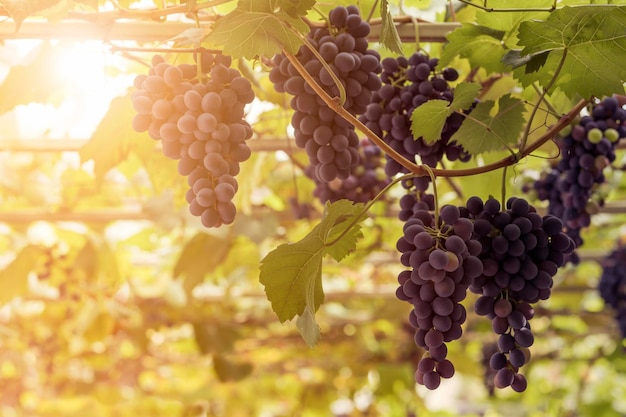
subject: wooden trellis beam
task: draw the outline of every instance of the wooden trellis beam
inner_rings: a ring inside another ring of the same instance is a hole
[[[118,21],[107,24],[98,24],[82,20],[65,20],[58,23],[49,23],[42,21],[24,21],[17,33],[15,30],[15,26],[12,20],[5,20],[0,25],[0,40],[15,39],[52,39],[82,41],[89,40],[114,41],[133,40],[139,42],[162,42],[177,36],[187,29],[194,28],[195,23],[176,22]],[[418,22],[417,29],[421,42],[445,42],[447,34],[461,25],[453,22],[442,23]],[[415,41],[416,28],[407,17],[402,21],[397,22],[397,28],[401,39],[406,42],[411,42]],[[372,31],[369,38],[374,42],[379,41],[381,25],[372,21]]]

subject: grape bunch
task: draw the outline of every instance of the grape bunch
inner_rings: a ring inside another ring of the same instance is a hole
[[[622,337],[626,339],[626,245],[620,241],[617,246],[605,259],[602,266],[603,268],[602,275],[599,282],[598,287],[599,292],[605,303],[613,309],[615,313],[615,317],[619,327]]]
[[[451,136],[457,131],[464,119],[463,115],[455,113],[448,117],[444,126],[440,140],[430,145],[425,143],[422,138],[414,139],[411,130],[411,115],[416,108],[429,101],[436,99],[451,102],[454,96],[454,91],[448,83],[454,81],[460,76],[454,68],[447,68],[437,71],[438,60],[420,52],[416,52],[411,57],[385,58],[382,62],[383,71],[380,76],[383,85],[374,94],[364,114],[359,119],[401,155],[413,163],[418,155],[422,163],[434,167],[445,156],[450,160],[468,161],[471,156],[455,142],[450,142]],[[399,173],[408,173],[407,169],[388,156],[385,172],[391,177]]]
[[[494,382],[496,388],[512,387],[517,392],[525,391],[527,383],[525,377],[517,371],[529,360],[529,348],[535,340],[528,321],[535,315],[531,303],[549,298],[555,273],[566,261],[566,256],[575,249],[574,241],[562,231],[563,225],[560,219],[551,215],[542,217],[525,199],[513,197],[507,201],[506,210],[502,210],[499,202],[492,198],[484,202],[478,197],[472,197],[467,200],[463,213],[473,220],[473,239],[480,243],[481,251],[477,255],[481,262],[482,270],[469,286],[469,290],[480,295],[473,306],[477,314],[491,318],[493,331],[498,335],[498,352],[493,353],[488,363],[495,373]]]
[[[396,292],[397,297],[412,304],[413,308],[409,316],[410,323],[416,329],[414,338],[417,345],[427,350],[419,361],[415,377],[416,381],[430,389],[436,389],[440,384],[442,378],[451,378],[454,374],[454,365],[446,358],[447,351],[446,343],[457,339],[463,334],[461,326],[466,318],[466,311],[461,302],[466,296],[469,285],[482,273],[483,267],[481,260],[477,256],[483,251],[480,242],[472,238],[474,229],[473,224],[467,217],[461,217],[461,212],[458,207],[447,205],[442,208],[437,220],[429,210],[417,210],[404,225],[404,235],[397,241],[397,248],[402,254],[400,259],[403,265],[410,268],[401,272],[398,277],[399,286]]]
[[[602,199],[597,203],[592,201],[594,190],[606,181],[603,171],[615,158],[615,147],[619,140],[626,137],[626,111],[619,106],[617,99],[610,97],[592,107],[590,115],[581,117],[578,123],[564,136],[557,141],[562,154],[558,164],[545,173],[533,185],[539,199],[549,201],[549,213],[563,220],[565,231],[575,242],[578,248],[584,241],[579,233],[590,224],[592,215],[599,205],[603,204]],[[577,264],[578,258],[574,253],[569,260]]]
[[[234,222],[236,208],[232,200],[238,188],[235,177],[240,171],[239,163],[248,159],[252,153],[245,141],[252,136],[252,129],[244,119],[244,107],[254,99],[251,83],[235,69],[229,68],[231,64],[230,57],[203,52],[199,66],[204,72],[199,75],[197,66],[191,64],[169,65],[159,54],[153,57],[152,66],[147,74],[138,75],[133,82],[137,89],[132,96],[132,104],[137,113],[133,120],[133,129],[139,132],[147,131],[152,138],[161,141],[164,155],[178,161],[178,172],[187,178],[189,188],[186,195],[190,213],[200,217],[204,227],[216,227]]]
[[[358,148],[359,154],[359,164],[354,168],[349,176],[345,179],[341,179],[337,178],[329,182],[323,182],[318,180],[313,173],[312,165],[308,167],[307,175],[317,183],[313,195],[323,203],[327,201],[334,202],[341,199],[347,199],[359,203],[366,203],[373,200],[385,186],[389,184],[390,180],[384,173],[384,157],[381,149],[367,139],[362,139]]]
[[[314,80],[328,92],[330,96],[339,97],[339,90],[328,69],[334,73],[346,92],[346,99],[343,107],[354,115],[362,114],[371,101],[372,93],[380,88],[381,82],[377,75],[381,71],[380,56],[376,51],[369,49],[367,37],[370,31],[370,25],[362,19],[356,6],[340,7],[332,9],[329,15],[329,27],[315,28],[308,34],[307,39],[325,61],[326,67],[306,45],[301,46],[296,56]],[[294,111],[291,122],[295,132],[296,145],[306,150],[316,178],[323,182],[329,182],[336,178],[345,179],[349,177],[352,168],[358,167],[359,159],[358,147],[359,140],[353,126],[327,106],[284,55],[280,53],[273,58],[269,77],[277,91],[293,95],[291,106]]]

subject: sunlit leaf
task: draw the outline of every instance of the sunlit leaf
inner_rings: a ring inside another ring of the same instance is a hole
[[[447,35],[447,42],[443,49],[439,65],[444,66],[448,65],[454,58],[458,57],[467,58],[472,67],[480,67],[484,68],[489,72],[502,72],[507,68],[501,61],[501,60],[506,51],[502,42],[505,32],[488,27],[467,23],[463,23],[462,27],[455,30]]]
[[[54,69],[58,51],[48,43],[43,43],[42,45],[31,52],[27,59],[28,64],[22,65],[16,65],[11,67],[6,77],[0,86],[0,114],[10,111],[19,105],[24,105],[34,102],[42,103],[49,102],[61,92],[65,86],[64,82],[57,77],[57,73]],[[42,68],[47,68],[52,69],[44,76],[42,73]],[[54,100],[52,104],[57,104]]]
[[[521,57],[531,56],[529,63],[533,65],[529,70],[520,68],[515,73],[525,85],[538,81],[545,85],[550,83],[556,71],[560,71],[554,83],[555,87],[559,88],[570,98],[578,96],[586,97],[610,95],[614,93],[624,92],[624,81],[626,81],[626,68],[623,62],[623,57],[626,52],[626,6],[601,5],[585,7],[564,7],[555,11],[544,21],[527,21],[520,24],[518,37],[519,43],[523,48],[520,53]],[[541,57],[541,62],[536,61]]]
[[[239,338],[239,333],[235,327],[219,324],[193,323],[194,334],[194,338],[199,350],[203,354],[207,354],[211,353],[222,354],[232,351],[235,343]]]
[[[515,146],[520,136],[524,122],[524,106],[522,101],[509,95],[505,95],[497,101],[497,109],[495,101],[487,101],[479,103],[464,121],[460,128],[451,138],[464,148],[469,154],[476,155],[486,152],[504,149],[508,146]],[[496,113],[492,114],[495,107]]]
[[[214,355],[213,360],[214,369],[219,379],[224,382],[229,381],[239,381],[245,378],[251,374],[253,370],[252,364],[248,362],[236,362],[221,355]]]
[[[260,281],[265,286],[265,290],[274,310],[281,322],[292,319],[296,315],[302,315],[307,304],[313,313],[317,310],[323,301],[324,296],[321,280],[322,257],[328,252],[336,259],[341,259],[353,248],[358,235],[353,232],[346,234],[346,240],[340,239],[331,246],[327,246],[331,242],[331,236],[339,230],[345,230],[348,222],[358,215],[362,205],[352,203],[346,200],[341,200],[334,203],[326,205],[324,215],[320,223],[306,236],[298,242],[281,245],[269,253],[262,261],[260,275]],[[355,227],[359,227],[358,222]]]
[[[0,271],[0,305],[17,296],[27,293],[28,289],[28,276],[34,268],[37,262],[46,252],[41,247],[33,245],[27,245],[19,252],[16,257],[4,270]]]
[[[465,83],[458,84],[454,91],[454,97],[452,103],[445,100],[430,100],[415,109],[411,115],[411,131],[415,139],[422,137],[427,144],[431,144],[441,139],[442,130],[448,117],[456,111],[461,111],[469,109],[478,96],[481,88],[479,84],[475,83]]]
[[[202,282],[208,274],[212,272],[225,260],[232,245],[232,239],[218,237],[204,232],[200,232],[193,237],[184,247],[176,263],[173,273],[174,277],[182,277],[184,281],[184,285],[185,291],[189,294],[195,286]]]
[[[388,8],[388,0],[381,0],[380,4],[381,24],[381,30],[380,41],[384,47],[397,54],[402,54],[402,43],[393,20],[393,18]]]
[[[224,53],[238,58],[242,57],[253,59],[262,56],[270,57],[284,49],[292,53],[296,53],[302,42],[298,33],[304,34],[308,32],[309,28],[302,20],[294,18],[283,11],[275,11],[276,0],[257,0],[241,2],[234,11],[222,17],[215,22],[213,29],[207,40],[209,44],[217,48],[223,48]]]
[[[137,132],[132,129],[131,121],[135,112],[129,95],[114,98],[111,102],[109,109],[101,121],[90,139],[80,150],[81,161],[94,160],[94,173],[97,180],[101,181],[106,173],[118,164],[126,159],[133,150],[150,152],[156,146],[156,142],[150,139],[146,134]]]

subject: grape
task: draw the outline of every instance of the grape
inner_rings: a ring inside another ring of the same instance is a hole
[[[365,203],[373,200],[390,181],[384,172],[384,157],[380,148],[372,143],[367,139],[362,139],[358,147],[359,163],[346,179],[339,179],[329,182],[320,181],[314,173],[315,169],[311,166],[304,172],[317,183],[313,193],[323,204],[327,201],[333,202],[342,199],[347,199],[360,203]],[[316,144],[320,145],[317,155],[320,163],[336,161],[336,152],[346,150],[349,144],[346,135],[334,135],[328,126],[321,125],[315,130],[313,137]]]
[[[417,366],[416,382],[424,385],[429,389],[438,388],[441,378],[451,378],[454,373],[454,367],[450,361],[446,359],[447,353],[446,343],[458,339],[462,334],[461,324],[466,320],[466,311],[461,302],[465,297],[472,274],[468,275],[466,271],[482,272],[482,265],[479,259],[471,255],[467,245],[472,235],[472,222],[468,221],[462,229],[469,228],[469,233],[463,233],[466,239],[454,233],[455,229],[449,222],[456,223],[463,219],[459,207],[445,206],[445,215],[439,215],[439,224],[435,224],[434,215],[429,211],[432,207],[416,200],[414,194],[409,194],[401,200],[401,206],[412,212],[407,219],[403,228],[404,233],[395,246],[402,253],[401,262],[412,269],[400,273],[398,277],[399,287],[396,294],[399,299],[410,302],[413,306],[410,322],[415,329],[415,343],[428,351]]]
[[[598,286],[598,290],[606,305],[613,310],[613,313],[622,337],[626,339],[626,245],[619,240],[616,246],[602,262],[602,274]]]
[[[383,71],[380,77],[383,84],[380,90],[374,93],[365,113],[359,119],[379,135],[409,161],[416,162],[418,156],[422,163],[435,167],[445,154],[450,160],[459,159],[463,161],[469,160],[469,156],[458,144],[448,141],[458,129],[461,123],[452,123],[457,117],[452,115],[444,126],[441,138],[434,143],[428,144],[421,138],[414,139],[410,129],[411,123],[411,115],[416,108],[432,99],[440,99],[451,101],[453,97],[453,91],[448,85],[441,73],[436,71],[436,62],[431,62],[426,54],[416,53],[407,59],[402,57],[384,59],[382,63]],[[409,171],[388,156],[386,171],[390,176]],[[392,124],[388,125],[385,120],[393,120]]]
[[[371,100],[372,92],[380,87],[380,79],[375,75],[382,70],[379,53],[368,48],[369,23],[362,20],[357,8],[338,6],[329,12],[329,27],[313,28],[307,36],[310,43],[315,46],[327,67],[322,64],[306,45],[302,46],[296,55],[309,74],[330,96],[339,97],[339,89],[328,71],[333,71],[346,93],[346,100],[342,107],[355,116],[364,113],[367,105]],[[308,155],[311,169],[306,173],[320,183],[327,183],[336,179],[345,180],[359,167],[359,141],[353,125],[347,122],[326,105],[308,85],[283,54],[273,56],[270,79],[278,92],[287,92],[294,95],[290,105],[294,110],[292,122],[295,132],[297,146],[304,148]],[[378,181],[386,180],[382,176],[377,176]],[[322,195],[321,199],[334,197]],[[320,190],[318,194],[325,194],[325,190]]]
[[[237,190],[237,183],[234,177],[239,171],[239,163],[250,157],[250,150],[244,142],[252,136],[252,128],[243,118],[243,107],[255,98],[250,82],[241,76],[238,71],[230,68],[231,58],[218,55],[213,55],[203,51],[200,55],[202,70],[210,75],[199,80],[196,67],[188,64],[170,65],[160,56],[153,57],[153,66],[147,75],[141,74],[136,77],[134,84],[137,89],[133,94],[133,107],[138,113],[133,120],[133,128],[139,132],[147,131],[152,138],[161,140],[164,156],[178,160],[178,172],[188,177],[189,188],[186,197],[192,215],[199,216],[204,227],[217,227],[234,222],[236,210],[232,200]]]
[[[540,179],[534,182],[532,188],[540,200],[547,200],[549,213],[563,220],[562,228],[578,247],[584,243],[580,234],[582,229],[590,224],[590,217],[593,213],[593,206],[594,190],[606,181],[602,170],[615,160],[615,148],[621,138],[626,137],[626,126],[620,118],[620,113],[624,111],[615,98],[609,97],[592,106],[588,115],[580,117],[579,121],[568,131],[562,132],[563,136],[557,140],[560,150],[561,160],[541,175]],[[575,252],[565,258],[574,264],[579,261]],[[531,186],[525,186],[524,190],[529,191]],[[598,204],[604,205],[602,198]]]
[[[552,278],[565,262],[565,256],[574,250],[575,245],[571,238],[563,232],[563,223],[552,215],[541,217],[536,213],[536,209],[523,199],[514,197],[507,200],[504,211],[498,201],[492,198],[484,202],[476,196],[467,200],[466,211],[470,220],[474,220],[473,240],[478,238],[483,247],[478,256],[484,269],[475,277],[468,289],[480,295],[473,306],[477,314],[491,317],[493,331],[499,335],[496,352],[491,354],[490,365],[495,387],[502,388],[510,386],[516,381],[514,390],[525,390],[525,380],[518,377],[518,369],[528,361],[522,350],[531,346],[535,341],[528,322],[534,315],[530,303],[549,298]]]

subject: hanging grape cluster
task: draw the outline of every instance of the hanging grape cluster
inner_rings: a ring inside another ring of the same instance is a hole
[[[458,79],[459,73],[451,67],[439,71],[437,67],[439,60],[418,51],[409,57],[385,58],[382,62],[383,70],[380,76],[383,86],[372,96],[372,101],[367,107],[365,114],[359,118],[362,122],[401,155],[411,162],[419,162],[434,167],[445,156],[451,161],[459,159],[463,161],[469,160],[470,156],[460,145],[449,140],[460,126],[464,119],[463,115],[456,113],[451,114],[446,121],[439,140],[429,145],[421,138],[413,138],[411,130],[411,115],[416,108],[431,100],[444,100],[450,102],[454,99],[454,90],[448,83]],[[389,177],[400,173],[408,173],[407,169],[388,156],[386,170]],[[423,123],[430,123],[426,119]]]
[[[444,206],[439,213],[440,224],[436,224],[432,212],[421,209],[405,222],[403,237],[398,241],[397,248],[401,253],[401,264],[413,268],[400,273],[397,297],[414,305],[409,320],[416,329],[415,342],[426,350],[416,372],[416,381],[433,390],[440,384],[440,378],[452,376],[454,367],[446,361],[445,343],[459,338],[466,313],[460,302],[465,298],[468,290],[480,295],[474,306],[475,313],[491,318],[493,331],[499,335],[498,350],[490,358],[490,365],[494,373],[494,385],[499,388],[511,387],[516,391],[525,391],[527,379],[517,371],[529,360],[528,349],[534,341],[529,322],[534,314],[531,304],[549,298],[555,273],[565,263],[566,255],[575,250],[575,243],[562,230],[562,222],[554,216],[540,216],[526,200],[514,197],[508,200],[506,209],[502,210],[499,202],[492,198],[484,202],[478,197],[470,197],[464,207]]]
[[[346,179],[341,179],[337,178],[329,182],[318,181],[311,166],[306,171],[307,175],[315,181],[316,185],[313,195],[323,202],[329,201],[334,202],[341,199],[347,199],[354,202],[361,203],[366,203],[372,201],[390,182],[384,171],[384,156],[382,150],[367,139],[362,139],[358,149],[360,162]]]
[[[203,226],[216,227],[234,222],[236,208],[232,200],[238,188],[235,177],[240,171],[239,163],[249,159],[251,152],[245,141],[252,136],[252,129],[244,119],[244,107],[254,99],[251,83],[236,70],[230,67],[231,58],[221,55],[214,55],[204,52],[199,65],[184,64],[170,65],[159,55],[153,57],[152,64],[148,74],[138,75],[133,83],[137,89],[132,96],[133,106],[137,113],[133,120],[133,128],[139,132],[147,131],[152,138],[161,141],[163,153],[168,157],[178,161],[178,172],[187,177],[189,188],[186,197],[191,214],[200,216]],[[198,73],[198,65],[202,70]]]
[[[343,107],[349,112],[355,115],[363,113],[372,98],[372,93],[380,88],[380,80],[377,75],[381,70],[379,53],[368,48],[367,37],[370,31],[370,24],[362,19],[357,6],[339,7],[332,9],[329,15],[330,27],[314,28],[307,36],[308,41],[324,60],[325,66],[306,44],[301,46],[296,56],[313,79],[333,97],[340,97],[337,81],[341,84],[347,96]],[[291,101],[291,106],[294,111],[291,122],[295,132],[296,145],[306,150],[316,178],[323,182],[329,182],[336,178],[347,179],[352,169],[359,164],[359,140],[353,126],[327,106],[284,55],[279,53],[272,60],[273,67],[269,75],[277,91],[286,92],[294,96]],[[337,80],[332,77],[329,69],[336,76]]]
[[[490,357],[490,366],[495,372],[494,384],[498,388],[510,387],[519,392],[526,389],[526,378],[517,372],[529,359],[529,348],[535,340],[528,321],[535,315],[530,304],[549,298],[553,282],[553,277],[566,260],[566,255],[575,250],[575,243],[562,230],[563,225],[560,219],[550,215],[542,217],[525,199],[513,197],[507,201],[506,209],[502,210],[499,202],[492,198],[483,203],[479,197],[470,197],[465,207],[474,226],[474,238],[480,243],[482,250],[478,256],[482,262],[483,271],[469,286],[470,291],[480,295],[474,306],[475,313],[492,319],[492,329],[498,335],[498,351]]]
[[[562,158],[553,168],[543,174],[533,185],[539,199],[549,201],[549,213],[563,220],[566,231],[579,248],[584,241],[580,234],[582,229],[590,225],[592,214],[597,211],[597,206],[603,204],[603,199],[597,202],[591,201],[596,188],[606,181],[603,171],[615,158],[615,148],[620,139],[626,137],[626,111],[619,106],[617,99],[610,97],[592,107],[590,114],[580,118],[579,122],[564,136],[558,140]],[[572,263],[578,263],[578,258],[574,252],[570,259]]]
[[[626,245],[620,241],[617,246],[604,260],[602,264],[603,270],[598,286],[598,290],[605,303],[613,309],[620,332],[623,338],[626,338]]]
[[[466,311],[461,302],[466,296],[468,287],[482,272],[482,264],[478,256],[482,248],[478,241],[472,240],[473,224],[469,219],[461,217],[459,208],[449,205],[443,207],[438,220],[428,210],[418,210],[404,225],[404,235],[397,241],[397,248],[402,254],[400,260],[403,265],[411,268],[400,273],[398,279],[400,285],[396,293],[398,299],[410,302],[414,306],[408,319],[415,330],[415,343],[427,351],[420,360],[415,376],[416,381],[430,389],[436,389],[440,384],[442,378],[451,378],[454,374],[454,365],[446,358],[447,351],[446,343],[460,338],[462,334],[461,326],[466,318]]]

